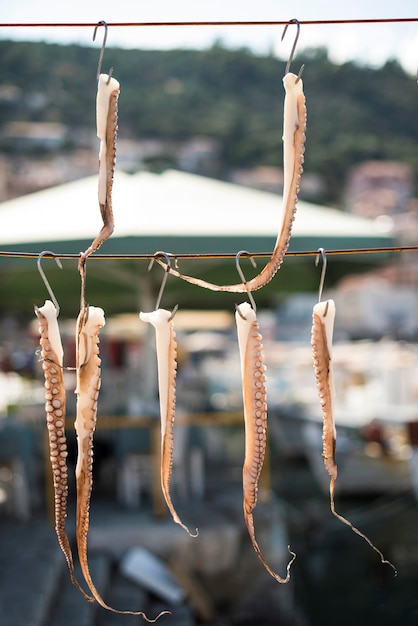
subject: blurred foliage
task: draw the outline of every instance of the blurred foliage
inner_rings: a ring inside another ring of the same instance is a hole
[[[218,139],[221,145],[220,170],[226,174],[230,168],[281,164],[281,147],[283,96],[282,78],[285,63],[272,56],[258,56],[246,49],[229,50],[216,43],[210,50],[147,51],[106,48],[103,71],[113,65],[115,77],[121,82],[119,133],[121,137],[137,139],[152,138],[184,140],[200,134]],[[308,110],[308,123],[305,170],[320,174],[325,178],[326,192],[319,200],[338,204],[347,171],[353,164],[370,159],[397,159],[408,163],[418,171],[418,153],[415,140],[418,135],[418,117],[416,113],[417,89],[416,80],[404,72],[397,62],[391,61],[379,69],[361,67],[351,62],[340,66],[332,64],[323,48],[306,52],[293,63],[293,70],[297,72],[301,63],[305,63],[304,81]],[[99,49],[75,46],[0,41],[1,76],[0,87],[10,84],[19,88],[21,96],[18,102],[0,101],[0,122],[19,120],[60,121],[74,128],[95,128],[95,78]]]

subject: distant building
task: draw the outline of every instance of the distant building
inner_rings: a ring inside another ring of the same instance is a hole
[[[219,168],[219,159],[221,150],[219,141],[214,138],[206,136],[194,136],[187,141],[183,142],[178,151],[178,164],[181,170],[191,173],[196,173],[209,176],[215,176]]]
[[[371,272],[361,277],[353,275],[341,281],[334,296],[338,313],[338,327],[348,338],[355,339],[371,338],[376,339],[387,336],[397,339],[414,339],[418,334],[418,295],[415,289],[404,285],[394,284],[388,277]]]
[[[336,305],[336,312],[334,336],[335,341],[368,339],[375,340],[388,337],[399,340],[415,340],[418,336],[418,294],[415,287],[394,284],[383,274],[370,272],[362,276],[351,275],[341,281],[337,288],[324,294],[323,299],[333,298]],[[300,293],[291,295],[282,301],[277,313],[278,338],[283,341],[309,341],[312,322],[312,309],[317,300],[315,293]]]
[[[243,169],[235,169],[231,174],[230,181],[234,183],[274,193],[281,194],[283,190],[283,169],[279,167],[269,166],[258,166],[253,168]]]
[[[346,207],[349,212],[369,218],[376,218],[383,215],[393,216],[407,211],[409,202],[413,194],[414,178],[412,168],[404,163],[393,161],[368,161],[352,168],[348,177],[346,188]]]
[[[12,154],[0,153],[0,202],[36,191],[95,174],[98,167],[98,159],[97,154],[87,150],[74,150],[69,152],[56,152],[40,155]]]
[[[284,179],[283,168],[279,167],[262,165],[251,168],[233,170],[229,178],[230,182],[261,190],[279,194],[283,193],[283,183]],[[321,176],[315,173],[305,172],[301,179],[300,198],[315,198],[321,195],[324,190],[324,182]]]
[[[10,173],[10,169],[8,161],[5,156],[0,154],[0,202],[6,201],[10,197],[8,193],[8,177]]]
[[[3,127],[0,138],[2,148],[12,149],[17,152],[40,150],[49,151],[59,150],[64,146],[68,136],[68,130],[66,126],[62,124],[53,122],[20,122],[16,121],[7,123]]]
[[[22,90],[15,85],[9,84],[2,84],[0,87],[0,104],[14,106],[18,105],[22,98]]]

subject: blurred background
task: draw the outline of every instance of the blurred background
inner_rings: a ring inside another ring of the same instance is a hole
[[[399,569],[397,578],[361,538],[332,516],[322,455],[321,409],[313,372],[310,342],[312,309],[318,298],[321,264],[315,268],[314,256],[289,256],[272,282],[255,295],[267,369],[268,409],[268,446],[255,515],[256,533],[266,560],[284,576],[289,544],[297,554],[288,586],[272,580],[254,553],[242,515],[242,469],[244,446],[241,379],[234,312],[243,295],[209,292],[168,277],[161,306],[180,307],[175,317],[178,357],[172,496],[184,523],[200,530],[199,538],[191,539],[170,519],[159,485],[159,412],[154,331],[137,314],[154,308],[164,272],[157,265],[148,273],[146,260],[88,261],[87,300],[105,309],[106,325],[101,333],[102,380],[95,443],[89,555],[94,580],[108,602],[121,609],[145,610],[150,618],[166,607],[173,613],[160,619],[168,624],[327,626],[334,623],[416,624],[418,618],[417,461],[418,433],[418,305],[416,252],[329,256],[323,298],[333,297],[337,308],[333,357],[336,389],[337,459],[339,471],[336,508],[372,540]],[[72,586],[53,529],[53,497],[45,423],[43,374],[40,361],[38,324],[32,309],[48,297],[35,263],[41,250],[76,255],[87,247],[102,226],[96,197],[98,149],[95,123],[96,69],[100,45],[25,41],[3,29],[0,50],[0,282],[0,605],[2,624],[43,626],[137,624],[141,618],[114,615],[84,601]],[[108,44],[102,71],[112,66],[121,86],[114,200],[116,232],[99,252],[112,254],[199,253],[271,252],[280,218],[282,175],[283,62],[274,51],[228,46],[219,39],[200,49],[126,49]],[[292,252],[418,245],[416,80],[394,55],[377,64],[356,59],[337,62],[325,46],[302,47],[291,70],[305,64],[304,83],[308,112],[306,149],[298,212],[290,248]],[[64,348],[70,488],[67,529],[74,541],[75,393],[75,322],[81,290],[76,259],[64,259],[62,271],[46,258],[42,263],[61,307],[59,322]],[[219,283],[237,282],[234,259],[179,260],[180,270]],[[35,258],[19,258],[14,252],[33,252]],[[246,276],[256,271],[243,259]]]

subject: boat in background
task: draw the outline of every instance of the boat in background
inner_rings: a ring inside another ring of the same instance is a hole
[[[412,490],[411,454],[410,447],[405,443],[399,443],[405,438],[405,428],[399,425],[389,426],[383,424],[373,423],[369,427],[362,429],[346,427],[337,427],[337,443],[336,458],[338,469],[338,477],[336,483],[336,495],[359,496],[367,496],[381,494],[398,494]],[[316,422],[311,421],[304,424],[302,431],[306,457],[313,475],[322,490],[328,494],[330,480],[325,468],[322,455],[322,425]],[[398,442],[392,446],[391,442]]]

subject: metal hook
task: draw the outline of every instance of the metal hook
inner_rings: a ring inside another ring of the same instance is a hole
[[[281,41],[283,41],[289,25],[294,23],[297,27],[297,31],[296,35],[285,70],[285,74],[289,73],[291,64],[293,60],[300,33],[300,22],[294,18],[289,21],[286,25],[284,29],[282,34]],[[296,82],[300,80],[304,69],[304,65],[302,65],[297,77]]]
[[[163,278],[158,295],[155,307],[155,310],[159,309],[162,297],[167,281],[171,268],[171,260],[169,256],[166,252],[162,251],[157,251],[154,255],[150,262],[148,267],[148,271],[150,271],[155,261],[159,257],[164,257],[166,261],[166,265]],[[170,320],[174,317],[174,315],[177,310],[178,306],[173,310]]]
[[[60,260],[53,252],[49,251],[42,251],[39,255],[37,260],[37,264],[38,270],[41,276],[45,286],[57,311],[57,316],[59,315],[60,307],[47,278],[43,269],[41,265],[41,258],[47,254],[50,255],[54,258],[56,263],[60,269],[62,269],[62,265]]]
[[[247,255],[251,262],[254,268],[256,268],[256,263],[254,259],[248,251],[242,250],[237,253],[236,258],[236,268],[239,275],[244,285],[247,286],[247,282],[242,270],[240,266],[240,258],[243,254]],[[247,287],[247,294],[254,312],[256,312],[256,304],[251,292]],[[238,308],[237,309],[239,314],[242,316]]]
[[[324,248],[319,248],[318,253],[315,260],[315,266],[318,266],[320,256],[322,259],[322,268],[319,288],[318,293],[318,302],[321,302],[326,272],[327,266],[327,259],[326,254]]]
[[[81,285],[80,292],[80,310],[83,311],[88,310],[86,304],[85,296],[86,286],[86,263],[87,257],[83,258],[83,254],[81,251],[80,255],[80,259],[78,265],[79,272],[80,276]]]
[[[100,20],[95,27],[93,37],[93,41],[95,41],[97,30],[99,26],[104,26],[105,31],[104,34],[102,45],[97,68],[97,78],[98,80],[101,72],[102,63],[107,40],[108,30],[108,25],[104,20]],[[108,82],[109,82],[113,68],[110,69]]]

